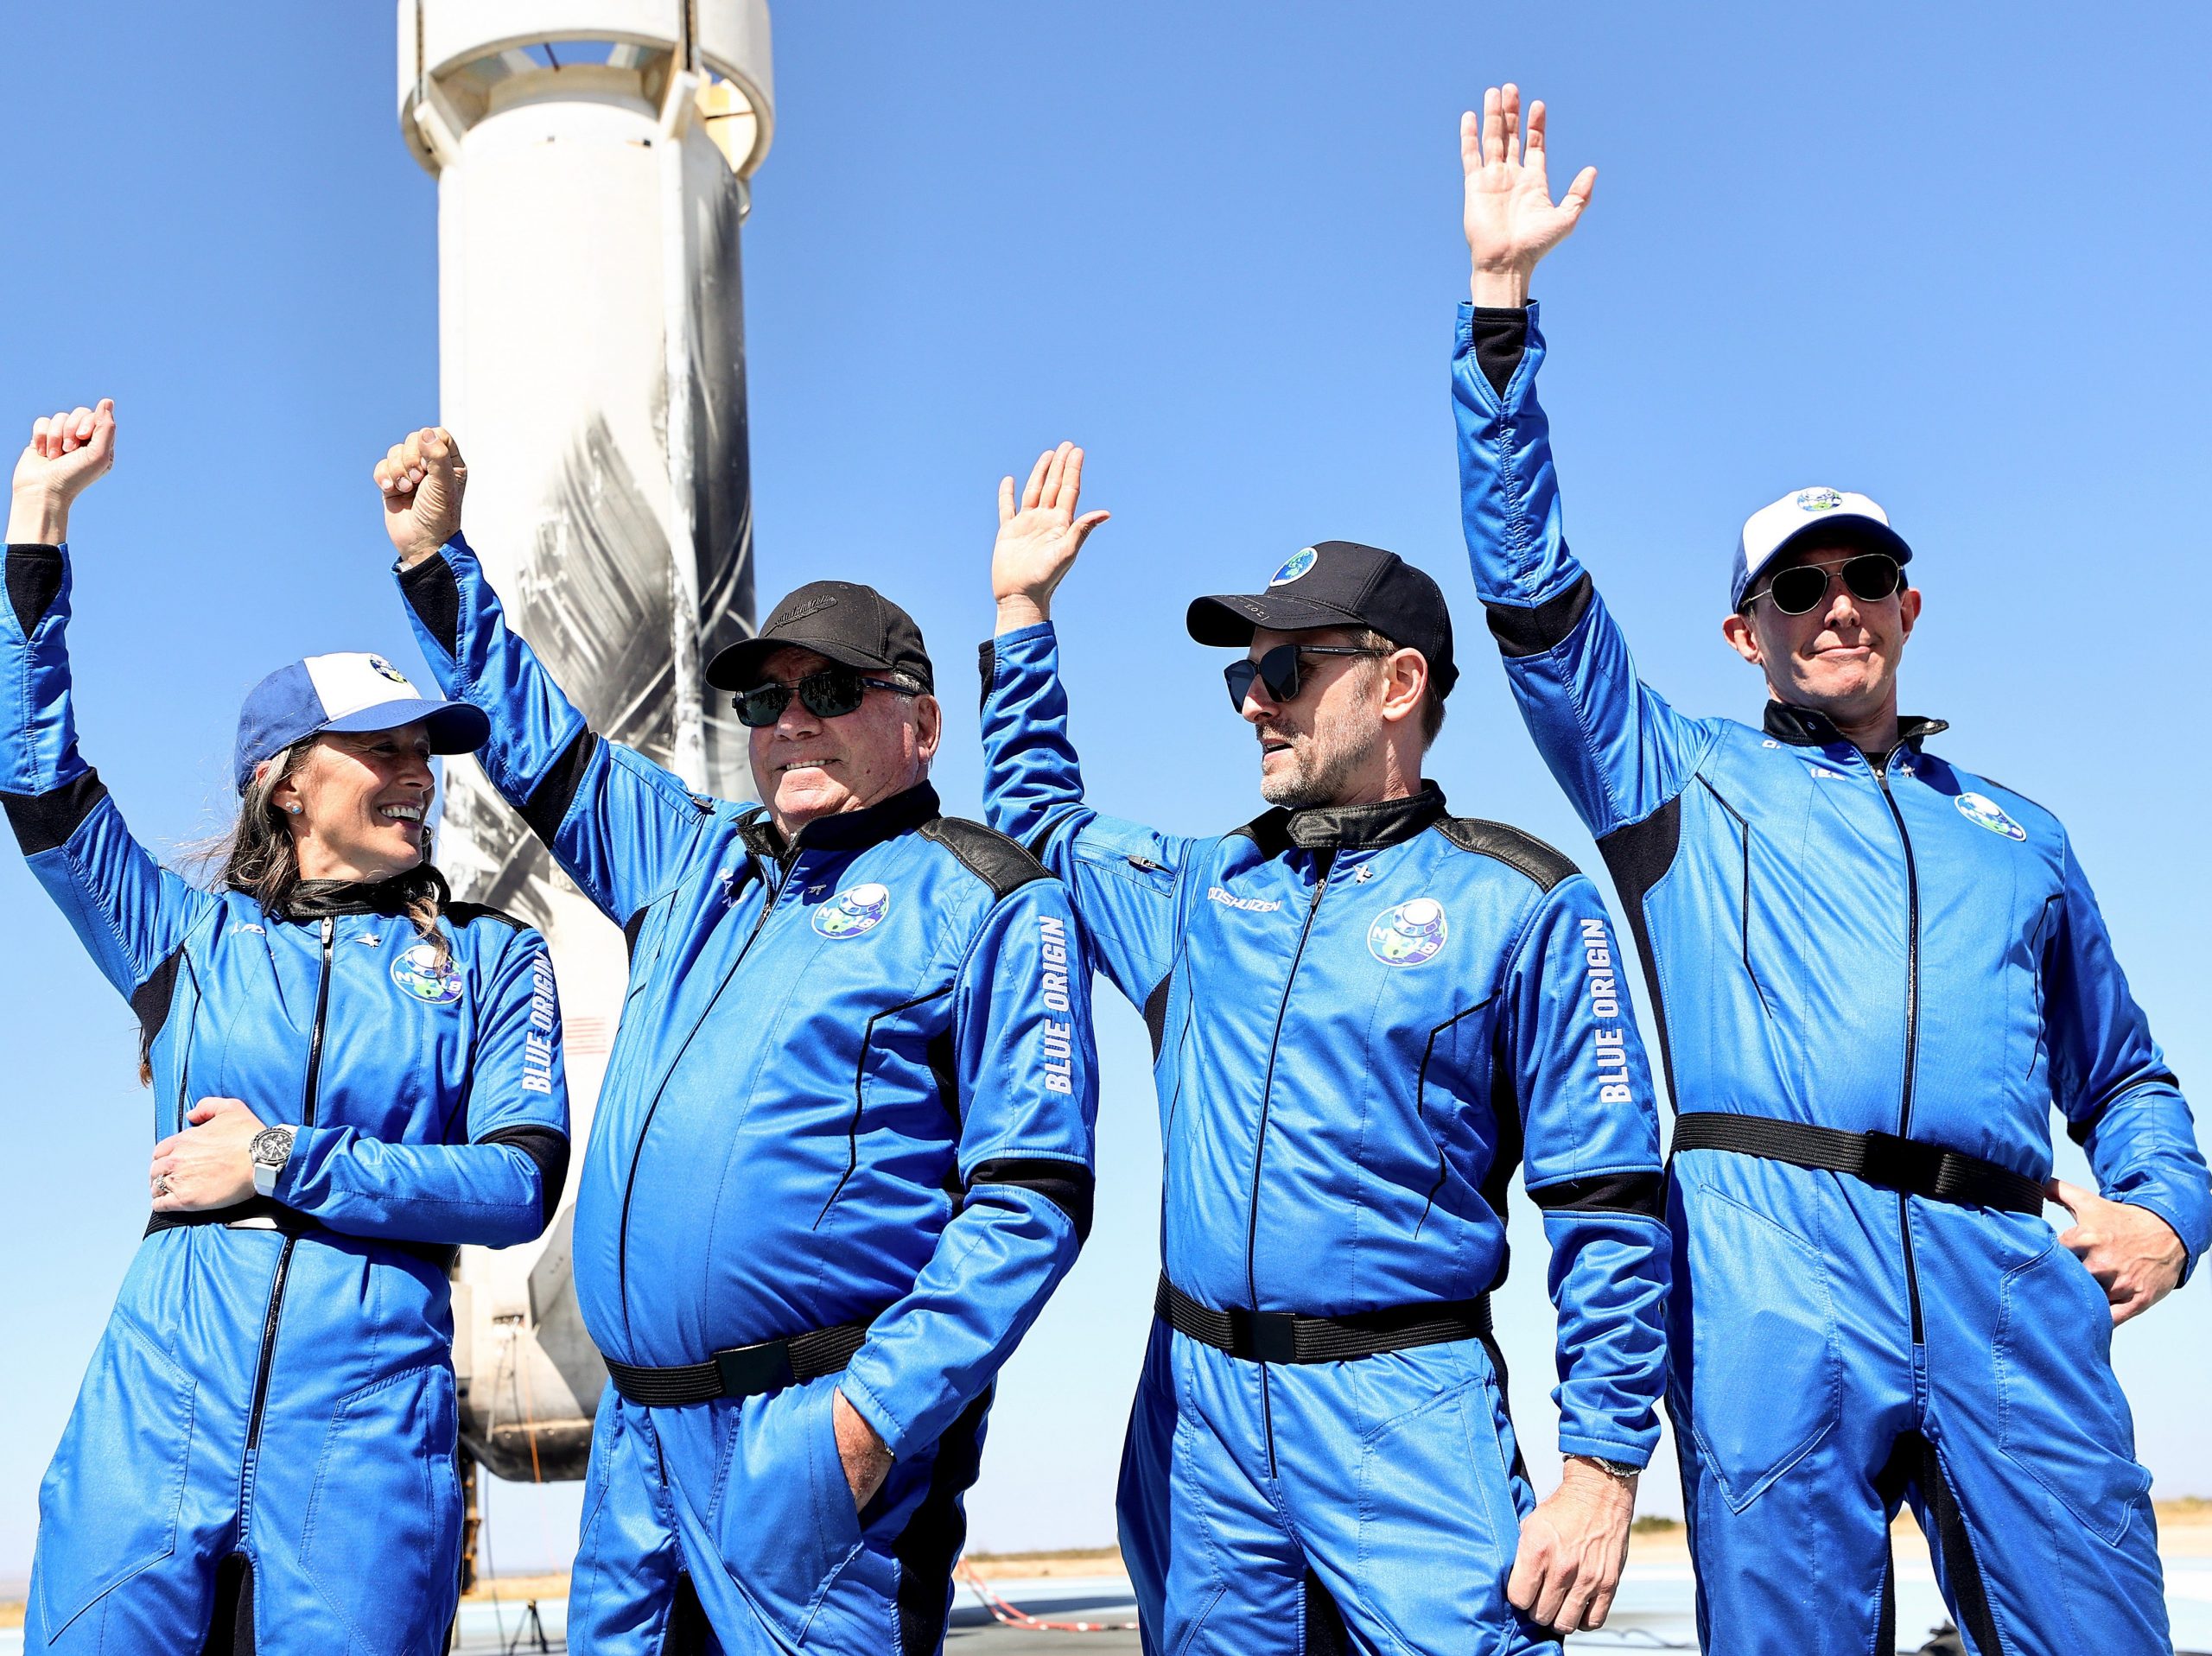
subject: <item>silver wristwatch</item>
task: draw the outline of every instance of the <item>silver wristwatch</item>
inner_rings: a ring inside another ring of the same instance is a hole
[[[263,1128],[251,1141],[250,1149],[254,1188],[260,1196],[272,1197],[292,1148],[296,1129],[286,1124]]]

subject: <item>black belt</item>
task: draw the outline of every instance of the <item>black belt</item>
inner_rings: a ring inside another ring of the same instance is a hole
[[[645,1367],[605,1360],[611,1379],[620,1394],[632,1404],[652,1407],[677,1406],[714,1399],[765,1394],[843,1371],[866,1340],[871,1323],[856,1322],[779,1339],[716,1351],[705,1362],[667,1367]]]
[[[1242,1360],[1280,1363],[1313,1363],[1358,1360],[1382,1353],[1489,1336],[1491,1321],[1488,1296],[1460,1301],[1421,1303],[1338,1317],[1318,1317],[1284,1311],[1222,1310],[1201,1305],[1161,1275],[1156,1293],[1155,1314],[1178,1332]]]
[[[2041,1214],[2045,1199],[2042,1184],[2026,1176],[1967,1153],[1881,1132],[1859,1133],[1726,1112],[1695,1111],[1677,1116],[1671,1150],[1713,1149],[1786,1162],[1804,1168],[1844,1173],[1872,1184],[1957,1205],[1986,1207],[2024,1214]]]
[[[449,1270],[457,1256],[456,1245],[352,1235],[334,1231],[313,1217],[269,1198],[257,1196],[224,1208],[194,1211],[156,1211],[151,1215],[143,1236],[149,1237],[164,1230],[213,1225],[227,1227],[246,1220],[258,1221],[244,1228],[272,1229],[295,1238],[305,1236],[345,1240],[367,1247],[391,1248],[419,1258],[442,1272]]]

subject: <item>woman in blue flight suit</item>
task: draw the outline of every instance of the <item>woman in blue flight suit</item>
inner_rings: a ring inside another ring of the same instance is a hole
[[[15,472],[0,617],[0,799],[32,869],[142,1024],[141,1070],[156,1104],[149,1222],[44,1483],[24,1645],[29,1652],[429,1653],[440,1648],[454,1610],[461,1533],[448,1267],[455,1244],[510,1245],[539,1234],[561,1193],[569,1151],[556,996],[543,939],[497,911],[451,901],[429,857],[429,755],[474,750],[487,734],[480,712],[423,698],[380,657],[328,654],[291,664],[256,687],[241,714],[236,771],[242,810],[212,891],[190,885],[139,847],[75,745],[65,640],[70,582],[66,535],[70,503],[111,463],[115,422],[105,403],[38,422]]]

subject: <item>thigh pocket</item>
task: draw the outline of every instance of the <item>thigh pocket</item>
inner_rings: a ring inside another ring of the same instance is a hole
[[[2082,1263],[2055,1240],[2044,1251],[2006,1274],[2000,1289],[1998,1322],[1993,1343],[1999,1412],[1999,1443],[2001,1452],[2107,1543],[2116,1543],[2126,1531],[2152,1475],[2134,1460],[2132,1416],[2110,1362],[2111,1323],[2107,1298]]]
[[[435,1646],[451,1614],[457,1587],[461,1516],[455,1469],[456,1421],[454,1375],[444,1364],[430,1364],[401,1372],[345,1396],[334,1408],[317,1464],[300,1545],[303,1568],[326,1602],[372,1656],[397,1656]]]
[[[1729,1507],[1740,1512],[1813,1449],[1837,1424],[1841,1409],[1842,1365],[1835,1314],[1822,1259],[1810,1244],[1772,1220],[1723,1194],[1680,1180],[1687,1221],[1688,1284],[1676,1284],[1676,1351],[1689,1353],[1688,1374],[1676,1375],[1698,1455]]]
[[[39,1493],[40,1520],[33,1573],[46,1637],[51,1640],[108,1590],[172,1553],[188,1464],[196,1388],[191,1377],[128,1323],[111,1319],[88,1370],[75,1406]]]
[[[1397,1365],[1413,1358],[1432,1372],[1421,1379],[1441,1382],[1430,1396],[1376,1426],[1362,1438],[1359,1453],[1357,1571],[1366,1614],[1390,1627],[1407,1647],[1471,1647],[1477,1634],[1516,1625],[1503,1594],[1519,1529],[1498,1394],[1488,1377],[1454,1361],[1451,1377],[1433,1374],[1448,1348],[1365,1359],[1366,1363]]]
[[[714,1526],[727,1568],[756,1605],[792,1640],[803,1642],[813,1617],[837,1577],[861,1550],[861,1524],[836,1447],[834,1422],[835,1376],[747,1402],[737,1411],[715,1498]]]

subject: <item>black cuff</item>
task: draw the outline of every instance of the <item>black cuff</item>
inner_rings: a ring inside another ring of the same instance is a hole
[[[59,546],[37,543],[8,543],[5,559],[5,586],[8,601],[26,638],[43,619],[60,588],[66,563]]]
[[[1472,335],[1477,360],[1495,391],[1501,397],[1522,358],[1527,340],[1528,313],[1525,308],[1472,306]]]

